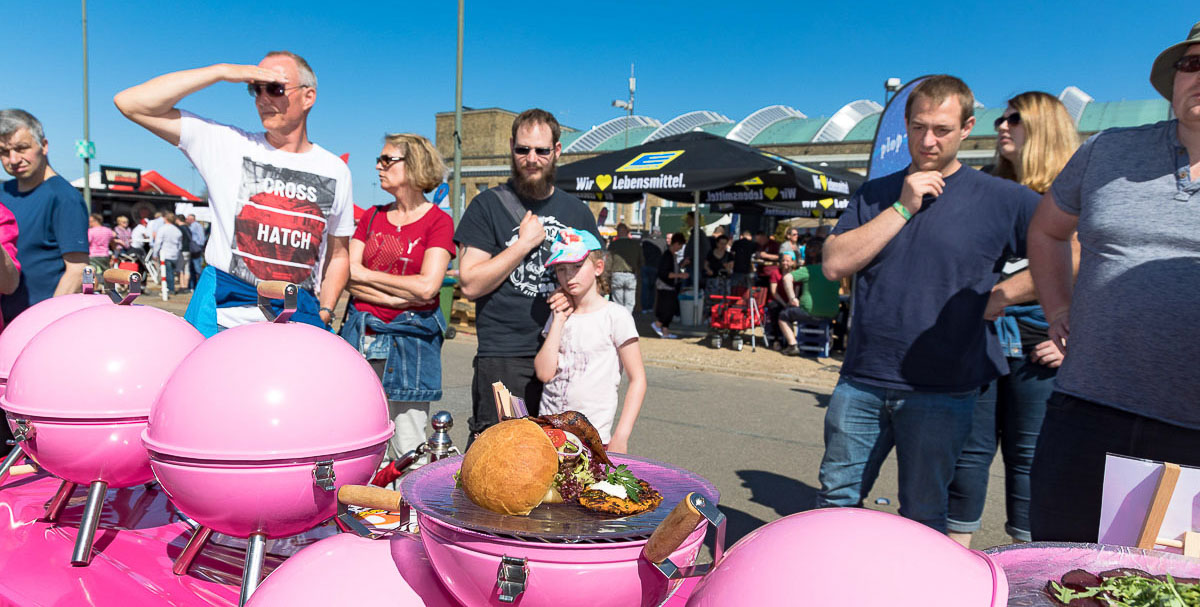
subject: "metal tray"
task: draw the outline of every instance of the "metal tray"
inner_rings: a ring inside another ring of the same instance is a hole
[[[455,487],[454,474],[461,468],[462,456],[443,459],[420,468],[404,476],[401,482],[401,493],[417,512],[454,526],[494,535],[515,536],[519,539],[564,543],[645,540],[689,492],[697,492],[715,502],[719,500],[719,493],[709,481],[694,473],[662,462],[634,456],[609,453],[614,465],[626,464],[634,475],[646,481],[664,496],[662,503],[655,509],[638,515],[621,517],[594,512],[574,503],[543,505],[536,508],[527,516],[506,515],[492,512],[475,505],[461,489]]]

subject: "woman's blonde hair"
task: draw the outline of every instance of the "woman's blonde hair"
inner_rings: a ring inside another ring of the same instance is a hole
[[[1060,100],[1046,92],[1032,91],[1017,95],[1008,101],[1008,105],[1018,113],[1026,134],[1024,145],[1019,152],[1019,161],[1016,165],[1005,158],[996,149],[994,175],[1016,181],[1040,193],[1045,193],[1079,146],[1077,127]]]
[[[385,135],[384,142],[397,147],[404,158],[406,176],[416,187],[427,193],[433,191],[444,179],[446,172],[446,165],[434,146],[428,139],[420,135],[408,133],[394,133]]]

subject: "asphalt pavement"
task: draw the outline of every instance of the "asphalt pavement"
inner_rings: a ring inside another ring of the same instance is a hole
[[[818,483],[818,469],[823,450],[823,418],[831,390],[797,385],[787,377],[776,380],[741,377],[720,373],[662,367],[648,364],[648,393],[630,441],[630,452],[685,468],[706,478],[720,490],[720,504],[728,519],[726,547],[758,527],[784,516],[814,508]],[[471,362],[477,345],[474,337],[465,335],[446,342],[443,348],[443,401],[431,404],[431,411],[447,410],[456,421],[451,436],[456,445],[465,446],[470,405]],[[1010,541],[1004,531],[1003,473],[998,457],[993,470],[982,527],[972,547],[984,548]],[[885,464],[867,503],[872,508],[896,514],[898,506],[894,453]],[[706,350],[701,346],[683,343],[679,346]],[[876,505],[876,499],[886,499],[889,505]]]

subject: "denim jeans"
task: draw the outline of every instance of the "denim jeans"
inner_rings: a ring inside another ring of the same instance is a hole
[[[614,272],[611,276],[611,297],[612,301],[621,305],[632,314],[635,312],[635,306],[637,291],[637,275],[627,272]]]
[[[1189,466],[1200,466],[1200,430],[1185,428],[1056,392],[1048,402],[1045,418],[1036,448],[1031,477],[1030,519],[1033,541],[1096,542],[1100,519],[1106,453],[1110,453]],[[1181,402],[1193,398],[1181,395]]]
[[[165,280],[169,294],[175,294],[176,290],[176,268],[178,260],[176,259],[166,259],[165,262],[166,273]]]
[[[187,288],[194,290],[198,282],[199,277],[203,270],[203,265],[204,261],[203,256],[203,252],[192,253],[191,262],[191,271],[189,279],[189,284]]]
[[[1005,469],[1006,507],[1007,519],[1005,530],[1013,538],[1022,541],[1031,541],[1029,515],[1030,471],[1048,400],[1052,392],[1056,370],[1021,357],[1008,359],[1010,372],[984,388],[976,406],[972,430],[959,458],[950,490],[948,529],[953,532],[972,533],[979,529],[987,492],[989,469],[997,449],[1001,449]]]
[[[655,305],[656,290],[655,287],[657,272],[656,267],[646,266],[641,267],[641,281],[642,285],[641,292],[641,310],[646,311],[653,310]]]
[[[824,426],[825,451],[819,471],[820,486],[817,507],[860,507],[877,479],[880,467],[894,446],[897,452],[900,514],[944,533],[946,529],[948,490],[956,462],[969,432],[978,391],[954,393],[930,393],[879,388],[842,378],[838,383],[830,400]]]

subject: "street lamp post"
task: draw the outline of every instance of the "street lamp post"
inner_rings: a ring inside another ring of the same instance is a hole
[[[636,84],[636,79],[634,75],[634,64],[631,62],[631,74],[629,80],[629,94],[628,101],[622,100],[614,100],[611,106],[626,110],[627,114],[627,120],[624,126],[624,147],[626,150],[629,146],[629,130],[634,109],[634,103]],[[645,198],[643,195],[643,205]],[[622,215],[621,220],[625,219]]]
[[[885,94],[884,105],[886,106],[889,100],[889,92],[892,96],[902,88],[902,82],[900,78],[893,77],[885,80],[884,86],[885,88]]]
[[[636,79],[634,76],[634,64],[631,63],[631,74],[629,80],[629,94],[628,101],[622,100],[614,100],[611,106],[627,110],[627,120],[624,126],[625,134],[625,142],[624,147],[628,149],[628,131],[634,110],[634,103],[636,83]]]

